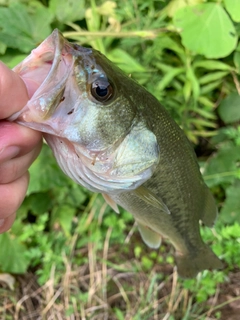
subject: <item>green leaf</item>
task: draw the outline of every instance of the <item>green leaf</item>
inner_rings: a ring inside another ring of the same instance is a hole
[[[29,261],[24,255],[27,249],[19,242],[17,238],[12,238],[9,233],[5,233],[0,235],[0,268],[3,272],[14,273],[18,274],[26,272],[29,264]]]
[[[185,101],[188,101],[191,95],[192,89],[192,85],[190,80],[188,79],[186,79],[184,85],[183,90],[183,94]]]
[[[194,72],[192,67],[188,65],[187,70],[186,76],[189,81],[190,81],[191,87],[193,94],[194,99],[197,99],[200,94],[200,91],[199,82]]]
[[[146,70],[139,62],[126,52],[121,49],[114,49],[108,54],[107,55],[107,56],[111,61],[115,63],[122,69],[127,73],[142,72],[146,72]]]
[[[205,84],[221,79],[226,76],[229,72],[225,71],[218,71],[216,72],[208,73],[203,76],[199,79],[199,83],[202,85]]]
[[[205,109],[201,109],[199,108],[195,110],[196,113],[202,116],[207,119],[211,119],[215,120],[216,118],[215,114],[210,112]],[[200,100],[198,98],[198,101],[202,103],[203,105],[204,103]]]
[[[27,194],[28,195],[35,192],[44,192],[50,190],[56,186],[66,186],[69,182],[69,178],[67,178],[58,166],[49,147],[47,145],[43,145],[41,153],[30,168],[30,182]]]
[[[174,16],[174,25],[181,30],[181,35],[184,46],[196,54],[201,54],[209,58],[219,58],[228,56],[234,49],[237,43],[237,37],[235,28],[229,17],[220,4],[216,3],[205,3],[197,5],[185,7],[185,8],[178,10]]]
[[[0,53],[1,55],[4,54],[7,48],[6,44],[2,42],[0,42]]]
[[[224,2],[226,9],[230,15],[232,19],[236,22],[240,22],[240,1],[238,0],[224,0]]]
[[[239,198],[240,190],[240,181],[238,180],[232,185],[226,189],[226,200],[225,200],[223,208],[222,208],[220,217],[223,222],[231,224],[232,223],[236,222],[236,221],[240,223],[240,196]]]
[[[33,214],[41,215],[48,211],[51,208],[52,204],[52,200],[49,194],[50,193],[45,192],[45,193],[40,192],[38,193],[34,193],[32,194],[26,199],[27,203],[28,209],[32,211]]]
[[[240,159],[240,146],[226,146],[226,147],[218,151],[218,153],[212,157],[206,165],[206,167],[203,173],[204,178],[209,187],[210,187],[225,183],[232,183],[235,179],[239,177],[240,171],[238,167],[238,162]]]
[[[225,71],[229,70],[229,71],[233,70],[233,67],[227,64],[220,61],[214,60],[199,60],[194,62],[193,63],[193,67],[196,68],[202,68],[210,70],[220,70]]]
[[[183,8],[187,6],[188,5],[194,5],[203,2],[203,0],[187,0],[189,1],[183,0],[172,0],[165,9],[169,17],[173,17],[175,13],[176,12],[181,8]]]
[[[54,16],[53,15],[48,8],[44,7],[38,7],[33,15],[31,15],[32,25],[31,35],[33,40],[37,45],[42,42],[45,38],[49,36],[52,31],[51,25],[50,25],[53,20]]]
[[[7,54],[9,53],[5,54],[2,58],[1,56],[1,61],[5,63],[8,67],[12,69],[14,67],[18,64],[24,59],[26,58],[28,54],[18,54],[18,56],[15,52],[15,54]]]
[[[70,236],[72,227],[73,218],[76,212],[76,208],[73,207],[66,204],[65,205],[61,205],[61,206],[56,208],[56,210],[54,210],[53,214],[55,218],[54,219],[54,224],[57,220],[59,222],[66,236]]]
[[[80,0],[50,0],[49,7],[51,11],[56,17],[60,22],[65,23],[73,22],[78,20],[82,20],[84,18],[85,10],[85,2],[84,0],[78,1]]]
[[[240,74],[240,43],[239,43],[234,53],[233,57],[233,61],[238,73]]]
[[[207,120],[195,118],[196,119],[191,119],[191,122],[192,124],[204,126],[212,128],[216,128],[218,126],[215,123]]]
[[[209,108],[212,108],[210,109],[214,108],[215,104],[205,96],[201,96],[199,97],[198,98],[198,102]],[[204,117],[210,118],[214,118],[212,119],[216,118],[215,116],[211,114],[212,115],[209,115],[205,114]],[[200,109],[199,107],[198,112],[200,111],[200,112],[204,111],[208,112],[206,110],[202,109]]]
[[[157,56],[159,56],[161,55],[163,50],[170,50],[175,52],[179,57],[182,61],[184,63],[185,63],[186,57],[185,51],[181,44],[177,41],[171,38],[165,34],[163,33],[162,35],[161,32],[157,38],[156,38],[155,42],[155,46],[157,54]]]
[[[236,68],[238,73],[240,74],[240,53],[239,51],[235,51],[234,54],[233,58],[234,64]]]
[[[168,86],[175,77],[184,72],[184,68],[171,68],[163,77],[160,82],[159,82],[157,86],[157,90],[162,91]]]
[[[32,14],[28,14],[27,7],[20,3],[15,2],[11,2],[8,8],[0,7],[0,41],[9,47],[13,48],[17,48],[23,52],[28,52],[36,46],[40,42],[46,38],[51,32],[50,24],[53,18],[53,16],[46,7],[37,7]]]
[[[205,95],[207,93],[211,92],[215,89],[219,87],[222,83],[222,80],[219,80],[212,82],[201,87],[200,91],[201,95]]]
[[[240,120],[240,95],[236,92],[229,94],[220,104],[218,108],[218,112],[221,119],[223,121],[226,123],[233,123]]]

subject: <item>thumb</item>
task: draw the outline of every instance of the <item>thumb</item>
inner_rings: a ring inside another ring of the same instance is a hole
[[[26,104],[29,99],[27,90],[26,86],[24,82],[16,73],[11,70],[4,64],[0,60],[0,119],[4,119],[10,117],[14,113],[20,110]]]

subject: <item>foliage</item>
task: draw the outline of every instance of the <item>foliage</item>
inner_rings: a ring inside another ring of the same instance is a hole
[[[221,206],[221,213],[220,218],[222,222],[233,223],[240,220],[240,204],[239,200],[240,182],[240,173],[238,164],[240,157],[240,127],[238,126],[232,127],[228,126],[219,130],[218,134],[211,141],[216,144],[219,149],[218,152],[212,155],[205,164],[203,171],[206,183],[212,188],[215,188],[216,195],[222,203]],[[224,196],[224,202],[222,201]],[[231,107],[228,109],[232,110]]]
[[[63,273],[67,277],[69,265],[76,274],[79,267],[83,278],[89,273],[88,280],[76,288],[64,289],[63,303],[69,302],[64,311],[67,317],[76,312],[89,319],[99,311],[94,311],[100,300],[107,304],[106,292],[114,300],[117,294],[121,296],[121,302],[111,308],[111,319],[125,319],[127,314],[130,319],[154,319],[158,317],[166,319],[199,319],[206,314],[206,303],[222,282],[227,281],[227,274],[240,266],[238,255],[240,224],[240,173],[239,166],[240,154],[239,97],[240,47],[238,43],[240,34],[240,2],[236,0],[206,0],[137,1],[51,0],[47,1],[3,0],[0,4],[0,59],[12,68],[57,27],[63,32],[64,36],[85,46],[90,46],[102,52],[122,69],[144,86],[161,101],[198,149],[205,145],[206,139],[210,141],[201,156],[201,167],[205,180],[214,193],[219,204],[220,214],[216,228],[216,234],[204,228],[202,232],[204,239],[212,245],[215,251],[228,265],[226,270],[218,272],[204,272],[192,280],[179,280],[163,268],[173,265],[173,253],[165,241],[158,251],[148,250],[139,239],[130,214],[122,210],[118,216],[107,206],[100,195],[94,195],[71,181],[60,171],[48,147],[44,145],[41,154],[30,169],[31,180],[26,199],[19,210],[16,221],[10,232],[0,236],[0,271],[14,274],[23,273],[33,269],[41,286],[54,277],[53,286],[60,283]],[[161,290],[164,286],[172,289],[163,299]],[[129,279],[129,273],[137,279],[133,284]],[[76,300],[80,300],[80,310],[76,310]],[[146,284],[137,278],[138,273],[142,275]],[[99,270],[103,275],[97,287]],[[109,247],[115,248],[113,252],[107,256]],[[204,155],[210,151],[211,155],[206,161]],[[126,266],[121,264],[124,259],[129,262]],[[117,271],[120,275],[125,281],[116,276]],[[99,298],[95,302],[93,294]],[[66,289],[72,293],[66,294]]]

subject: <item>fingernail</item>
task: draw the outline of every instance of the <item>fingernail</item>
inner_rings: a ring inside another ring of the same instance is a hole
[[[3,225],[5,221],[5,219],[0,219],[0,227],[3,226]]]
[[[8,146],[10,147],[6,147],[1,150],[0,151],[0,160],[1,162],[6,160],[11,159],[17,156],[20,152],[20,148],[17,146]]]

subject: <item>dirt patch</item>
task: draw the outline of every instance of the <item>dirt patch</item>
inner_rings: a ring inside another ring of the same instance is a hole
[[[224,320],[239,320],[240,318],[240,271],[236,270],[235,272],[231,272],[229,275],[229,281],[224,283],[220,286],[220,291],[217,302],[217,305],[224,305],[218,310],[221,311],[221,319]]]

